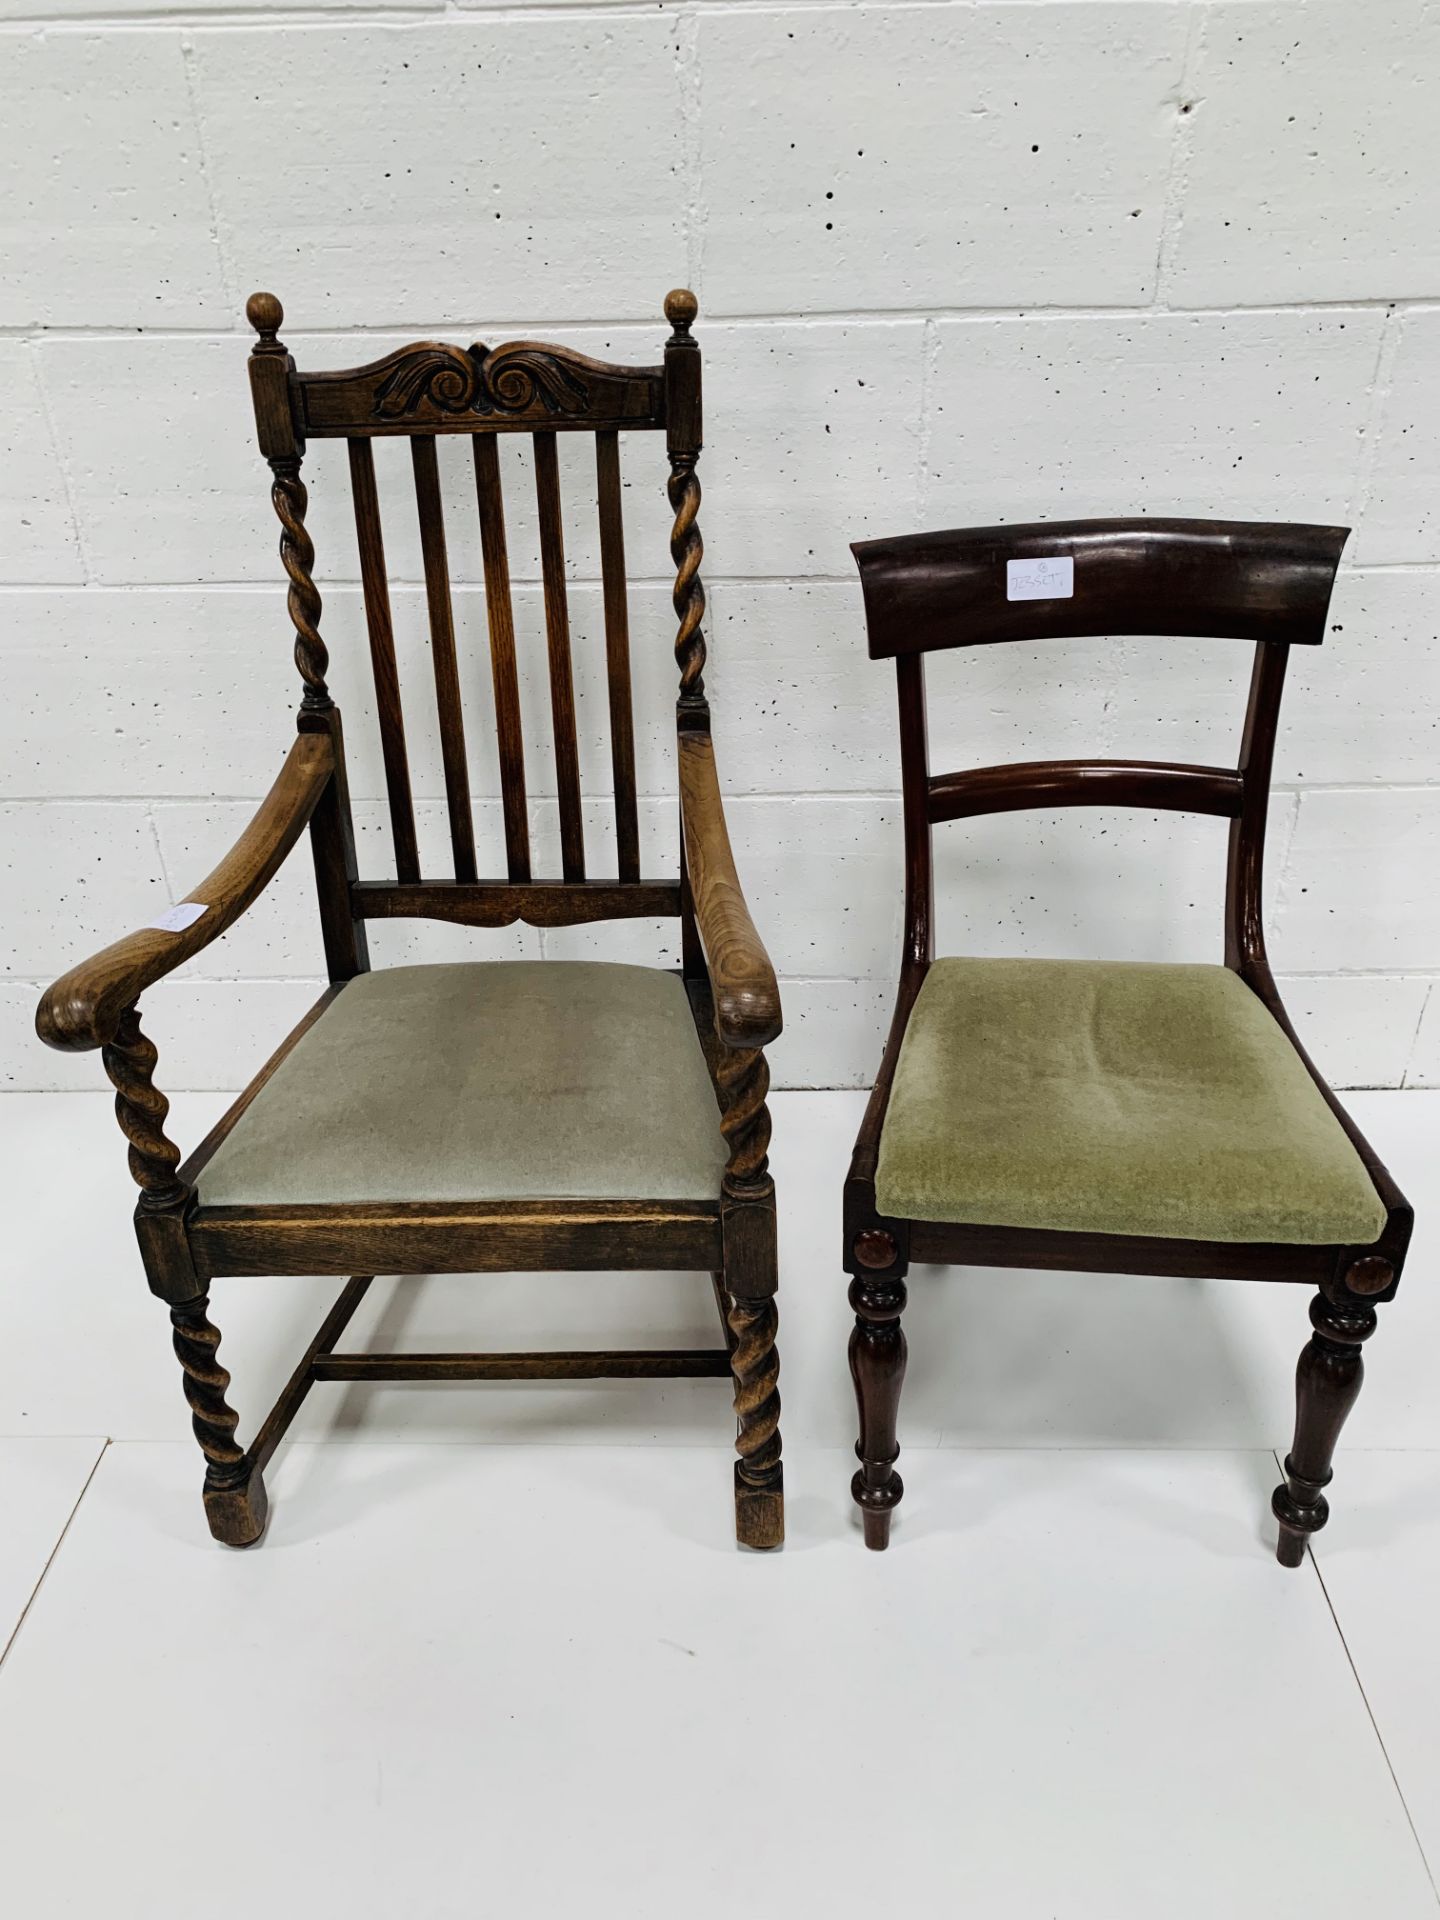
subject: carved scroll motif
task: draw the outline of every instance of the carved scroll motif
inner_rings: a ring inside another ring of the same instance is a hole
[[[590,386],[564,360],[545,350],[522,346],[490,350],[479,342],[466,349],[434,343],[403,352],[375,392],[374,413],[378,419],[403,419],[426,407],[451,415],[472,413],[482,418],[494,414],[524,415],[538,408],[555,417],[582,414],[590,403]]]

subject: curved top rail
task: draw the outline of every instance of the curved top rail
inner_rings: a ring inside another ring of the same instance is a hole
[[[1299,524],[1140,518],[1033,523],[914,534],[853,544],[864,595],[871,657],[880,658],[960,646],[1047,638],[1123,634],[1189,635],[1306,644],[1322,641],[1333,579],[1349,529]],[[1029,597],[1045,582],[1014,577],[1011,562],[1062,562],[1053,572],[1054,597]],[[1009,597],[1018,587],[1027,597]]]

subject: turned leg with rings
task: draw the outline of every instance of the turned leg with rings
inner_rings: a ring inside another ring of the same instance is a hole
[[[1310,1317],[1314,1333],[1300,1356],[1296,1376],[1296,1422],[1293,1444],[1284,1464],[1286,1479],[1272,1494],[1272,1511],[1280,1526],[1276,1557],[1283,1566],[1298,1567],[1303,1561],[1307,1539],[1325,1525],[1330,1513],[1324,1490],[1332,1479],[1332,1458],[1341,1431],[1359,1393],[1365,1375],[1361,1347],[1377,1327],[1376,1309],[1361,1295],[1385,1290],[1394,1276],[1387,1262],[1370,1259],[1354,1263],[1334,1298],[1320,1292],[1311,1302]]]
[[[892,1512],[903,1496],[903,1483],[893,1467],[899,1451],[896,1435],[899,1402],[908,1353],[900,1319],[908,1295],[902,1275],[869,1271],[853,1279],[848,1299],[857,1316],[848,1349],[859,1415],[859,1435],[856,1452],[861,1464],[852,1481],[852,1494],[863,1515],[865,1545],[880,1551],[888,1545]],[[855,1251],[859,1263],[893,1265],[898,1255],[893,1239],[882,1231],[859,1235]]]

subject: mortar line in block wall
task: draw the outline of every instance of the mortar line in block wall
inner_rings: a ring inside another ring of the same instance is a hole
[[[151,809],[170,809],[224,806],[254,806],[258,797],[254,790],[242,793],[155,793],[64,794],[0,793],[0,807],[36,806],[103,807],[125,805]],[[726,806],[837,804],[872,804],[898,808],[901,800],[900,790],[855,788],[739,789],[732,785],[726,789]],[[1378,796],[1429,796],[1440,792],[1440,780],[1432,782],[1401,781],[1273,783],[1272,798],[1297,804],[1285,810],[1289,816],[1298,813],[1298,802],[1309,794],[1358,798]],[[1295,824],[1293,816],[1281,827],[1278,807],[1272,825],[1283,841],[1272,864],[1278,872],[1288,855]],[[638,792],[637,800],[652,805],[673,805],[673,788]],[[586,802],[598,808],[613,802],[613,794],[598,785],[586,791]],[[354,803],[385,805],[386,795],[352,789],[351,798]],[[1140,807],[1121,811],[1158,821],[1169,816],[1159,810]],[[498,808],[502,800],[500,794],[475,793],[475,803]],[[532,796],[537,805],[554,803],[555,793],[536,787]],[[444,805],[443,791],[428,796],[416,795],[418,804]],[[1030,811],[1041,815],[1070,809],[1036,807]],[[977,820],[1000,817],[980,815]]]
[[[258,987],[303,987],[323,991],[327,984],[323,971],[313,973],[266,975],[247,973],[223,974],[180,974],[173,984],[183,988],[203,987],[209,990]],[[1317,971],[1283,967],[1276,969],[1276,979],[1281,985],[1333,981],[1422,981],[1431,991],[1440,980],[1420,970],[1370,969],[1348,969]],[[777,978],[783,987],[833,987],[871,990],[883,999],[893,998],[899,966],[898,954],[894,973],[861,975],[849,974],[837,975],[779,972]],[[53,983],[54,974],[45,975],[0,974],[0,984],[28,993],[33,992],[37,998]],[[471,929],[478,934],[491,933],[496,929]],[[167,982],[158,989],[163,994]]]
[[[336,6],[277,5],[273,7],[232,5],[211,9],[177,2],[174,6],[155,4],[120,13],[98,7],[93,12],[56,14],[43,11],[5,18],[4,27],[87,29],[98,27],[169,29],[193,25],[247,28],[258,25],[321,26],[351,22],[415,24],[477,20],[502,22],[532,20],[536,15],[593,14],[605,17],[654,17],[656,0],[509,0],[478,0],[472,5],[460,0],[351,0]],[[700,13],[733,13],[856,12],[858,0],[683,0],[687,9]],[[957,6],[978,9],[983,0],[864,0],[868,12],[954,11]],[[1040,12],[1050,0],[988,0],[1021,13],[1027,7]],[[1179,5],[1184,0],[1150,0],[1154,6]]]
[[[871,308],[849,307],[726,313],[701,306],[703,328],[784,326],[801,329],[841,326],[916,324],[923,321],[1016,323],[1094,319],[1132,322],[1369,312],[1422,313],[1440,311],[1434,298],[1387,296],[1193,305],[1181,308],[1128,304],[1040,304]],[[496,336],[535,337],[621,328],[653,339],[663,336],[664,322],[650,312],[487,320],[404,317],[306,329],[286,321],[285,338],[290,348],[351,341],[374,335],[444,336],[446,332],[481,329]],[[243,344],[248,351],[254,336],[238,325],[128,326],[30,322],[0,325],[0,337],[42,341],[151,340],[161,343],[194,339]]]
[[[0,583],[0,599],[7,595],[120,595],[233,593],[262,596],[284,591],[284,579],[258,578],[248,580],[112,581],[96,578],[83,581],[32,581]],[[852,572],[797,574],[731,574],[706,572],[706,588],[778,587],[800,591],[819,586],[844,586],[858,590],[858,577]],[[1429,576],[1440,572],[1440,559],[1400,562],[1364,562],[1351,566],[1342,562],[1338,579],[1363,578],[1372,574]],[[317,577],[325,592],[360,592],[360,579],[317,570]],[[669,592],[673,585],[672,575],[630,572],[629,585]],[[459,592],[484,594],[483,577],[468,577],[456,569],[451,584]],[[393,592],[424,592],[424,580],[391,574],[387,583]],[[576,573],[566,575],[569,588],[601,590],[603,582],[597,577]],[[513,571],[511,585],[539,592],[544,584],[539,578]]]
[[[97,598],[111,594],[187,594],[226,593],[264,595],[285,592],[285,581],[277,566],[278,578],[191,580],[143,580],[31,581],[0,583],[0,598],[7,594],[88,594]],[[855,573],[730,575],[706,570],[706,589],[763,586],[803,589],[823,585],[859,586]],[[316,581],[325,593],[362,591],[360,578],[327,571],[317,564]],[[626,573],[629,586],[650,588],[668,595],[673,588],[673,573],[645,573],[633,570]],[[455,590],[478,594],[485,592],[483,576],[471,576],[453,568],[450,582]],[[425,592],[425,580],[392,573],[386,577],[391,592]],[[566,571],[567,588],[600,590],[604,583],[598,576]],[[511,570],[511,586],[539,592],[543,587],[542,578]]]

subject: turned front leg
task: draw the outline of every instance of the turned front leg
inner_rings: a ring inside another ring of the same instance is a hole
[[[778,1315],[775,1297],[731,1299],[728,1320],[734,1343],[731,1358],[737,1431],[734,1477],[737,1539],[740,1544],[765,1550],[784,1543],[783,1471],[781,1461],[779,1365],[776,1343]]]
[[[1360,1294],[1384,1291],[1394,1277],[1387,1262],[1372,1258],[1354,1263],[1333,1299],[1322,1292],[1311,1301],[1310,1318],[1314,1331],[1300,1357],[1296,1374],[1296,1421],[1293,1445],[1285,1463],[1286,1479],[1272,1495],[1272,1511],[1279,1524],[1278,1559],[1283,1566],[1298,1567],[1303,1561],[1307,1538],[1325,1525],[1330,1513],[1324,1490],[1333,1477],[1332,1459],[1339,1435],[1359,1393],[1364,1377],[1362,1345],[1376,1329],[1376,1311]]]
[[[861,1464],[852,1481],[852,1496],[862,1510],[865,1542],[870,1549],[882,1550],[888,1546],[892,1512],[903,1496],[903,1482],[893,1466],[899,1452],[897,1433],[898,1410],[908,1351],[900,1319],[908,1296],[901,1274],[866,1271],[852,1281],[848,1295],[857,1320],[849,1343],[849,1362],[857,1400],[859,1431],[856,1452]],[[890,1235],[876,1231],[860,1235],[854,1252],[861,1265],[894,1265],[899,1253]]]
[[[719,1075],[724,1104],[721,1124],[730,1152],[722,1183],[721,1216],[734,1398],[737,1429],[734,1486],[737,1542],[764,1550],[782,1545],[785,1534],[776,1335],[777,1248],[774,1186],[768,1172],[769,1117],[766,1102],[768,1072],[762,1051],[721,1049]]]
[[[135,1223],[152,1288],[170,1301],[174,1348],[181,1367],[195,1435],[207,1463],[203,1494],[211,1534],[225,1545],[248,1546],[260,1537],[268,1515],[263,1477],[234,1439],[238,1417],[225,1399],[231,1376],[218,1362],[219,1331],[208,1318],[208,1295],[200,1290],[187,1250],[184,1221],[194,1195],[178,1176],[180,1152],[164,1131],[170,1105],[153,1080],[158,1058],[155,1047],[141,1029],[138,1009],[130,1008],[120,1017],[114,1038],[103,1048],[102,1061],[116,1091],[116,1116],[129,1144],[130,1169],[141,1194]]]
[[[203,1499],[212,1535],[223,1544],[239,1547],[252,1545],[263,1533],[268,1513],[268,1499],[261,1474],[235,1439],[238,1416],[225,1399],[231,1376],[218,1360],[219,1331],[208,1318],[208,1296],[171,1306],[174,1349],[183,1371],[185,1396],[190,1407],[194,1434],[206,1461]]]

